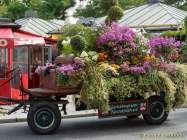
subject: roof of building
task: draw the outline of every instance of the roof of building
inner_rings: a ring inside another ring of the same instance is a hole
[[[124,11],[124,15],[120,21],[119,22],[120,24],[127,25],[131,27],[140,28],[154,28],[167,27],[165,28],[172,27],[179,27],[182,23],[184,19],[187,15],[187,11],[184,11],[171,6],[158,2],[155,3],[151,3],[138,7],[134,8]],[[106,17],[103,17],[96,20],[97,23],[103,23]]]
[[[48,36],[47,33],[51,31],[60,29],[62,26],[53,22],[48,21],[38,18],[31,17],[27,18],[24,18],[16,20],[15,23],[19,24],[20,26],[21,24],[21,29],[28,32],[43,36]]]
[[[20,25],[13,23],[10,19],[6,18],[0,18],[0,27],[3,28],[15,28],[16,29],[22,27]]]
[[[65,22],[64,20],[54,19],[53,19],[49,21],[60,26],[64,26]]]

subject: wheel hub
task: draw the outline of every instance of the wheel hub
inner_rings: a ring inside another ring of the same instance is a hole
[[[163,103],[159,102],[155,102],[151,104],[150,109],[150,113],[152,118],[157,120],[158,119],[162,118],[162,117],[164,114],[164,108]]]
[[[42,129],[46,129],[53,125],[55,117],[54,119],[54,113],[48,109],[44,110],[44,109],[40,110],[39,110],[36,112],[34,121],[37,126],[38,127]]]

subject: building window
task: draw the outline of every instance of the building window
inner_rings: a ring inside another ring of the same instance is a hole
[[[8,53],[6,48],[0,48],[0,79],[4,79],[8,78],[8,73],[7,75],[8,69],[8,64],[7,66],[8,62]]]

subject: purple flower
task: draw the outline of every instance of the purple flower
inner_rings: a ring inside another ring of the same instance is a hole
[[[105,31],[103,35],[100,36],[97,40],[97,45],[103,45],[107,44],[112,41],[115,42],[121,42],[121,41],[129,43],[129,44],[133,42],[136,36],[135,32],[132,32],[134,31],[126,26],[121,26],[116,23],[112,23],[111,27]]]
[[[145,71],[144,67],[140,66],[134,66],[130,67],[130,72],[133,74],[145,74],[146,73],[146,69]]]
[[[41,74],[41,73],[46,71],[47,68],[54,67],[55,65],[51,63],[46,63],[46,64],[42,66],[38,66],[35,71],[35,73]]]
[[[163,37],[157,36],[155,37],[151,39],[150,38],[149,45],[151,53],[155,55],[157,57],[165,57],[171,53],[173,51],[171,50],[176,50],[181,46],[182,46],[181,42],[179,41],[177,41],[173,38]]]
[[[173,75],[176,75],[176,65],[174,64],[169,64],[163,61],[161,61],[160,64],[159,68],[162,70],[163,70]]]
[[[145,61],[143,65],[143,66],[146,71],[150,71],[152,69],[153,65],[151,61]]]
[[[65,65],[60,66],[62,67],[57,68],[57,72],[61,73],[65,75],[69,75],[75,72],[74,67],[73,65],[69,64]]]

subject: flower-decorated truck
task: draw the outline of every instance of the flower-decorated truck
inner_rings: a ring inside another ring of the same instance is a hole
[[[17,108],[11,111],[12,112],[22,107],[29,109],[27,118],[28,124],[31,130],[39,134],[49,134],[55,131],[59,126],[61,122],[61,111],[67,114],[66,104],[68,104],[67,95],[73,95],[76,100],[76,106],[84,105],[88,109],[94,109],[98,111],[98,118],[120,116],[126,116],[129,118],[135,118],[141,115],[148,124],[161,124],[166,120],[171,109],[183,105],[186,100],[186,86],[187,66],[183,63],[181,58],[183,54],[182,48],[185,47],[185,43],[177,41],[173,38],[158,36],[148,39],[125,26],[121,26],[116,23],[107,26],[105,25],[96,29],[92,29],[78,25],[72,29],[71,27],[64,27],[65,36],[64,41],[58,42],[58,47],[61,55],[57,57],[54,63],[48,63],[42,66],[38,66],[36,73],[40,75],[40,88],[26,89],[21,85],[21,91],[29,96],[29,100],[22,100]],[[19,102],[14,100],[10,101]]]

